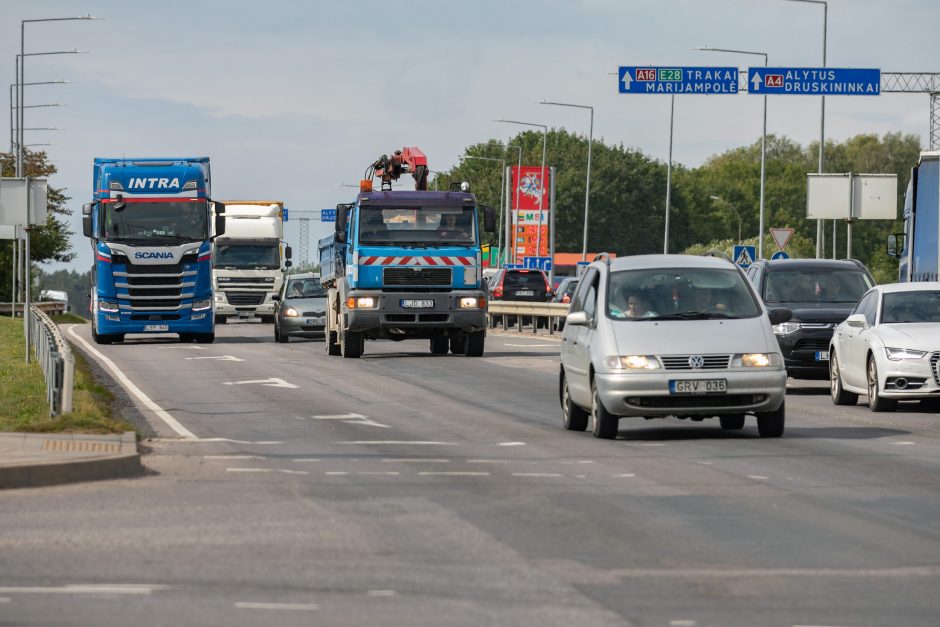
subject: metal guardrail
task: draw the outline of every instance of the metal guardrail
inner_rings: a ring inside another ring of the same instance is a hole
[[[57,325],[39,307],[31,306],[28,315],[28,323],[31,329],[30,344],[34,347],[46,381],[47,393],[51,416],[72,412],[73,406],[74,368],[74,356],[69,345],[62,336]]]
[[[488,325],[494,329],[499,321],[507,331],[510,327],[510,317],[515,316],[514,326],[522,333],[529,322],[532,327],[532,333],[537,333],[540,326],[539,321],[544,320],[549,334],[554,334],[560,327],[560,321],[568,314],[569,304],[505,301],[491,301],[488,305]],[[530,319],[527,323],[526,318]]]
[[[61,301],[38,301],[30,304],[45,312],[58,313],[66,312],[66,303]],[[0,314],[10,314],[12,310],[19,314],[23,313],[23,302],[16,302],[15,310],[12,302],[0,303]]]

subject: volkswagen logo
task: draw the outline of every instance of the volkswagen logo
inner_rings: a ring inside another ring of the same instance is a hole
[[[689,357],[688,362],[689,366],[694,369],[701,369],[704,365],[704,358],[700,355],[693,355]]]

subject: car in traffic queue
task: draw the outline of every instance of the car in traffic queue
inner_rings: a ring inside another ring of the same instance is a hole
[[[683,255],[644,255],[611,259],[604,253],[589,265],[578,286],[562,333],[559,390],[565,429],[583,432],[590,422],[594,437],[610,439],[617,437],[619,420],[624,417],[660,418],[670,416],[697,421],[718,415],[722,429],[743,429],[747,413],[755,415],[760,436],[777,438],[784,433],[786,378],[783,357],[770,325],[786,322],[791,313],[785,308],[768,310],[756,295],[741,271],[730,261],[715,257]]]
[[[274,338],[276,342],[287,343],[291,337],[312,338],[325,338],[325,331],[327,303],[327,292],[320,282],[320,275],[316,273],[299,273],[301,274],[288,275],[282,285],[280,293],[273,296],[275,303],[275,313]]]
[[[577,287],[579,281],[578,277],[562,277],[558,283],[557,287],[554,291],[551,302],[556,303],[569,304]]]
[[[493,277],[489,283],[490,295],[490,300],[498,300],[548,303],[552,293],[546,272],[536,269],[510,268],[501,268]]]
[[[826,380],[829,376],[829,344],[835,327],[847,317],[863,294],[876,283],[866,266],[857,260],[807,259],[757,260],[747,268],[747,276],[764,302],[771,307],[783,307],[791,310],[792,316],[789,321],[773,326],[784,358],[788,376],[798,379]]]
[[[837,405],[856,405],[859,395],[867,394],[869,408],[875,412],[896,410],[901,400],[919,400],[934,409],[940,404],[940,282],[916,282],[878,285],[865,293],[847,319],[836,327],[830,346],[830,377],[832,402]]]

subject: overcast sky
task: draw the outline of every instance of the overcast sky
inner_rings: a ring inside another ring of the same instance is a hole
[[[668,153],[669,101],[666,95],[618,95],[616,72],[618,65],[738,66],[761,65],[761,57],[692,51],[692,47],[707,46],[768,52],[771,66],[814,67],[822,66],[823,6],[779,0],[682,0],[450,1],[225,1],[0,0],[0,85],[13,84],[20,20],[92,14],[102,21],[26,24],[26,53],[81,49],[89,54],[27,57],[26,82],[67,79],[68,85],[27,87],[26,105],[62,102],[66,107],[27,109],[26,127],[59,126],[64,131],[28,131],[26,143],[53,142],[46,150],[59,172],[49,183],[68,188],[77,258],[69,267],[84,271],[91,265],[90,246],[80,234],[80,205],[90,200],[93,157],[210,156],[213,164],[213,196],[220,199],[278,199],[294,210],[319,210],[349,200],[355,191],[339,185],[355,183],[375,157],[409,144],[423,148],[434,171],[450,168],[467,145],[493,138],[507,139],[522,128],[493,122],[497,117],[525,120],[587,134],[588,112],[535,104],[544,99],[595,106],[595,138],[632,147],[665,162]],[[883,72],[940,71],[940,0],[829,0],[827,58],[829,67],[880,68]],[[760,139],[761,98],[743,94],[676,97],[673,159],[694,167],[714,154]],[[828,97],[825,135],[837,141],[861,133],[913,132],[928,144],[929,97],[925,94],[886,94],[876,97]],[[819,139],[820,103],[817,97],[779,96],[768,99],[768,132],[789,137],[803,144]],[[327,229],[317,223],[311,230],[311,258]],[[298,248],[298,224],[288,222],[287,241]]]

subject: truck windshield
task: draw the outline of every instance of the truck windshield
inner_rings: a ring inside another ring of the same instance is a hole
[[[115,202],[102,202],[99,206],[99,220],[101,236],[105,240],[114,242],[177,243],[189,241],[205,241],[208,236],[208,208],[205,200],[161,202],[127,200],[122,205]]]
[[[360,207],[359,240],[362,244],[458,245],[463,246],[473,246],[476,241],[476,229],[473,207],[421,207]]]
[[[258,268],[269,269],[279,269],[279,250],[277,245],[252,245],[236,244],[220,245],[214,246],[213,259],[213,265],[221,267],[228,267],[240,269],[254,269]]]

